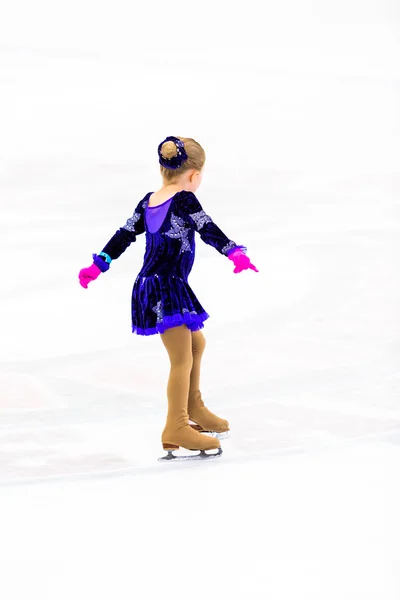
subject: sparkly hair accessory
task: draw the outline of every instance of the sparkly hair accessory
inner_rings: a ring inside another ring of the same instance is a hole
[[[172,169],[174,170],[180,168],[182,165],[188,158],[187,154],[184,148],[184,143],[179,139],[173,136],[169,136],[159,144],[158,148],[159,162],[161,165],[168,169]],[[161,152],[161,148],[163,144],[168,141],[171,141],[175,143],[177,150],[177,155],[169,159],[162,156]]]

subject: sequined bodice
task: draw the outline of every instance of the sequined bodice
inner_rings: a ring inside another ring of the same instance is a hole
[[[194,230],[187,226],[184,220],[176,214],[174,197],[154,209],[147,206],[148,200],[144,206],[146,245],[143,265],[138,277],[161,275],[174,275],[186,280],[193,265],[195,253],[195,241]],[[156,213],[153,219],[152,212]]]
[[[146,245],[143,266],[138,276],[147,277],[162,275],[176,277],[186,280],[193,265],[195,254],[195,232],[197,232],[203,241],[212,246],[221,254],[227,256],[229,252],[239,247],[244,249],[244,246],[238,246],[234,241],[229,239],[204,210],[194,193],[185,190],[181,190],[168,200],[158,206],[152,207],[148,206],[152,192],[148,193],[137,205],[132,216],[128,218],[124,226],[119,229],[102,250],[113,260],[119,257],[131,243],[135,241],[138,235],[145,233],[146,239]]]

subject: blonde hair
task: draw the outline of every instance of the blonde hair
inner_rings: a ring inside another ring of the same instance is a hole
[[[182,165],[180,168],[173,170],[160,165],[160,171],[164,180],[170,183],[187,171],[193,169],[201,171],[204,165],[206,157],[205,152],[201,145],[192,138],[188,138],[179,136],[175,136],[184,143],[184,147],[187,154],[188,158]],[[169,159],[177,155],[177,147],[173,141],[166,141],[161,148],[161,153],[164,158]]]

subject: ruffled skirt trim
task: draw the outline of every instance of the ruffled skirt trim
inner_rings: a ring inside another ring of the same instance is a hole
[[[165,332],[165,330],[178,326],[185,325],[192,331],[196,331],[204,327],[204,321],[210,317],[205,311],[200,314],[192,314],[188,313],[182,314],[177,314],[170,316],[165,316],[162,321],[158,323],[155,327],[145,329],[132,325],[132,332],[141,335],[147,336],[157,334],[161,334]]]

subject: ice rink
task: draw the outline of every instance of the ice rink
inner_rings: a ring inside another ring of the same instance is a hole
[[[400,13],[396,2],[323,1],[177,4],[153,2],[139,6],[120,0],[108,5],[87,0],[53,3],[11,2],[0,20],[0,231],[1,246],[0,377],[0,600],[199,600],[205,598],[256,600],[400,600],[400,425],[399,370]],[[207,159],[202,185],[196,193],[205,210],[230,238],[245,246],[259,272],[232,273],[232,264],[197,237],[197,257],[189,282],[210,317],[204,327],[207,344],[202,371],[202,393],[208,406],[231,423],[231,435],[219,460],[173,464],[160,463],[169,362],[159,336],[141,337],[131,334],[130,313],[131,290],[144,256],[144,235],[86,290],[79,286],[78,273],[126,221],[141,198],[161,187],[156,146],[168,135],[194,137],[205,148]]]

